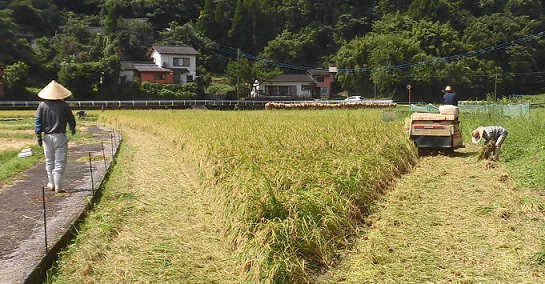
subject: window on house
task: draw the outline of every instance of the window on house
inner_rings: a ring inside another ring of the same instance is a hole
[[[324,77],[322,76],[316,76],[315,78],[316,82],[318,82],[319,83],[324,82]]]
[[[166,76],[165,74],[155,73],[154,75],[154,79],[157,80],[166,80]]]
[[[173,61],[173,65],[176,66],[190,66],[190,59],[188,58],[174,58]]]
[[[187,75],[187,82],[193,82],[194,80],[193,76],[191,75]]]
[[[297,93],[297,87],[295,86],[266,86],[266,88],[265,92],[267,95],[274,96],[289,96],[296,95]]]

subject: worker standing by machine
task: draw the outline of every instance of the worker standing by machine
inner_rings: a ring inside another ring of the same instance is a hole
[[[449,105],[458,106],[458,100],[456,95],[451,86],[446,86],[444,90],[442,90],[443,94],[443,99],[444,105]]]

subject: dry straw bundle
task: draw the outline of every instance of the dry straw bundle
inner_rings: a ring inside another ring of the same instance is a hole
[[[398,105],[395,103],[377,103],[367,102],[345,103],[337,103],[333,104],[316,102],[292,103],[276,103],[272,102],[265,105],[265,109],[269,110],[276,109],[298,109],[302,110],[307,109],[351,109],[374,108],[393,108]]]

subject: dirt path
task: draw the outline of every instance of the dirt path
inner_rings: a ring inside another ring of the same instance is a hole
[[[440,156],[422,158],[417,167],[401,179],[380,204],[376,214],[367,223],[372,224],[359,241],[347,260],[332,275],[335,283],[389,283],[443,283],[447,282],[466,283],[542,283],[545,273],[532,265],[532,258],[542,246],[544,216],[538,207],[543,205],[543,199],[534,193],[518,188],[507,172],[504,164],[499,164],[494,168],[487,167],[486,162],[477,160],[477,147],[468,144],[468,148],[458,151],[454,157]]]

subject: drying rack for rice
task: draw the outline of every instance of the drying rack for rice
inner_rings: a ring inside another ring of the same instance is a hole
[[[381,100],[379,101],[369,101],[347,102],[285,102],[270,102],[265,104],[265,109],[269,110],[276,109],[349,109],[372,108],[394,108],[398,105],[390,100]]]

